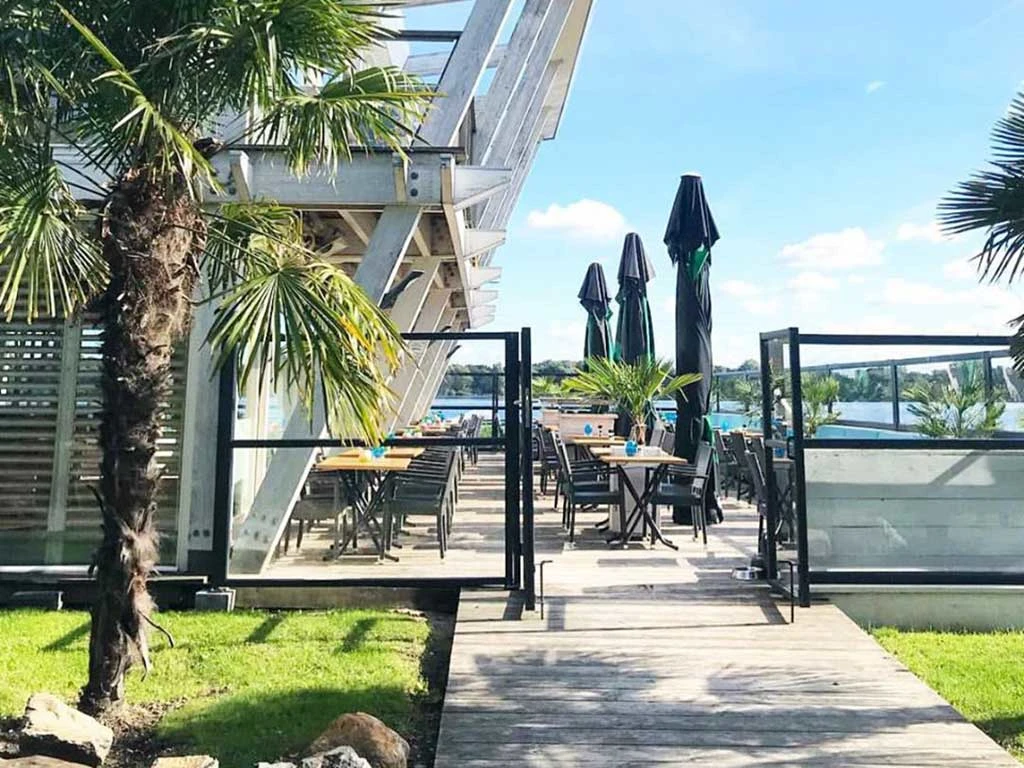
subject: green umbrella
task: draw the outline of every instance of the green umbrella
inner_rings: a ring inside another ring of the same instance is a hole
[[[619,291],[616,297],[619,309],[614,355],[615,359],[629,363],[644,359],[655,359],[653,328],[647,294],[646,285],[654,275],[653,267],[647,257],[639,234],[629,233],[625,238],[618,271]]]
[[[582,286],[578,295],[581,304],[587,311],[587,321],[584,358],[601,357],[609,357],[612,350],[612,340],[609,322],[611,315],[610,300],[603,270],[600,264],[595,262],[589,266]]]

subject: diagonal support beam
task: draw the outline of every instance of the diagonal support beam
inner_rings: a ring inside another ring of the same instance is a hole
[[[495,136],[510,111],[512,96],[520,86],[532,53],[540,35],[552,4],[552,0],[526,0],[510,39],[506,52],[488,89],[485,108],[477,112],[476,119],[476,136],[473,149],[473,159],[482,163],[486,160]]]

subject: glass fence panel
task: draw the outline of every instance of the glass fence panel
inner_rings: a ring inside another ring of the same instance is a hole
[[[814,448],[805,451],[809,565],[812,571],[843,570],[1024,571],[1024,512],[1019,501],[1024,495],[1024,452],[1015,450],[969,450],[927,449],[875,450]]]
[[[258,576],[269,579],[336,579],[503,578],[505,565],[505,453],[458,446],[413,447],[397,445],[377,455],[365,448],[320,449],[277,447],[268,460],[268,448],[233,450],[231,557],[229,571],[232,577]]]

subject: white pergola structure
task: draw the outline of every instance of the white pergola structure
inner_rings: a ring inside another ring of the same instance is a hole
[[[500,277],[501,269],[492,265],[495,250],[504,242],[506,227],[541,142],[554,138],[568,95],[593,0],[525,0],[514,19],[514,0],[474,0],[463,29],[456,31],[397,30],[396,41],[453,41],[450,53],[406,56],[403,67],[426,78],[438,76],[436,98],[406,156],[389,153],[363,154],[336,168],[318,169],[302,180],[291,177],[276,149],[240,147],[218,158],[217,170],[236,200],[268,197],[305,212],[318,241],[329,244],[328,257],[344,265],[369,295],[380,302],[394,287],[404,286],[389,312],[401,332],[475,329],[492,321],[498,292],[485,288]],[[199,322],[193,334],[186,411],[181,496],[183,518],[188,507],[188,558],[210,548],[211,511],[213,434],[207,434],[216,420],[209,356],[200,343],[206,328]],[[267,565],[313,460],[312,449],[277,449],[265,467],[256,466],[248,514],[235,525],[232,572],[257,573]],[[453,342],[414,345],[391,385],[399,397],[393,423],[403,424],[425,413],[439,389]],[[282,438],[310,438],[309,415],[297,406],[288,417]],[[312,437],[324,435],[324,410],[314,409]],[[394,61],[402,52],[398,44],[373,54]],[[407,6],[435,5],[452,0],[408,0]],[[494,72],[485,93],[479,93],[488,69]]]
[[[213,159],[224,193],[209,203],[267,198],[302,211],[306,228],[325,257],[343,267],[372,297],[386,306],[401,332],[474,329],[492,322],[497,291],[488,288],[502,273],[492,260],[541,142],[556,136],[594,0],[406,0],[403,12],[393,20],[394,40],[366,52],[368,64],[394,64],[437,84],[437,95],[406,153],[358,150],[352,161],[314,169],[300,180],[288,172],[279,147],[232,146]],[[4,364],[32,368],[31,381],[16,386],[46,401],[42,406],[0,412],[0,427],[16,424],[33,435],[31,457],[17,456],[17,445],[0,453],[0,528],[5,505],[12,506],[28,541],[45,541],[44,568],[82,567],[81,546],[71,554],[65,545],[69,531],[92,530],[99,516],[84,489],[94,474],[96,447],[88,442],[95,425],[97,328],[84,329],[78,318],[24,326],[0,323]],[[212,308],[207,303],[199,307],[186,349],[177,357],[168,431],[159,454],[165,467],[164,499],[177,498],[176,521],[162,505],[159,527],[177,532],[174,564],[179,571],[207,572],[212,553],[217,431],[217,385],[210,352],[204,342],[212,321]],[[267,565],[314,458],[312,449],[236,450],[232,486],[235,508],[232,572],[259,573]],[[288,394],[253,387],[234,425],[237,438],[324,438],[323,406],[310,415],[289,402]],[[454,343],[413,344],[391,384],[399,399],[393,423],[406,423],[424,413],[437,393]],[[456,2],[467,12],[461,30],[406,29],[421,7]],[[92,173],[70,148],[55,149],[70,180],[88,188],[82,177]],[[451,50],[409,56],[411,43],[445,43]],[[270,429],[269,398],[284,415],[283,435]],[[29,487],[21,487],[15,476],[33,478]]]

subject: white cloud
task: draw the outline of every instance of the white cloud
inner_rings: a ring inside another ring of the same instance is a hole
[[[779,302],[774,299],[753,298],[742,302],[742,307],[748,314],[761,316],[773,314],[779,310]]]
[[[878,80],[874,80],[866,84],[865,89],[866,94],[872,94],[876,92],[886,85],[885,81]]]
[[[867,279],[864,275],[858,274],[855,274],[848,276],[847,280],[850,284],[855,285],[861,285],[865,283]]]
[[[924,224],[919,224],[911,222],[904,223],[899,226],[897,232],[897,239],[901,241],[925,241],[933,243],[947,242],[953,239],[943,233],[937,222],[933,221]]]
[[[877,265],[883,262],[882,252],[885,245],[883,241],[872,239],[862,228],[848,228],[838,232],[817,234],[801,242],[784,246],[780,253],[780,258],[794,268],[816,270],[844,270]]]
[[[721,292],[727,296],[739,298],[751,298],[757,296],[760,292],[759,286],[742,280],[731,279],[723,281],[720,285]]]
[[[799,294],[806,294],[815,295],[836,290],[839,286],[839,280],[819,272],[813,271],[806,271],[798,274],[789,281],[789,285],[792,290]]]
[[[551,204],[545,211],[535,210],[530,212],[527,217],[527,226],[533,229],[559,232],[573,238],[602,241],[616,240],[624,236],[627,230],[627,224],[624,216],[614,207],[606,203],[589,199],[582,199],[567,205]]]
[[[975,265],[971,263],[969,259],[958,259],[947,263],[942,267],[942,275],[948,279],[961,281],[968,280],[977,280],[978,276],[978,272]]]
[[[964,310],[961,316],[951,318],[949,322],[962,324],[979,317],[1003,316],[1004,322],[1020,312],[1021,304],[1020,298],[1007,289],[996,286],[982,285],[965,288],[949,289],[936,285],[908,280],[904,278],[892,278],[885,282],[882,294],[883,303],[904,307],[911,306],[956,309]]]

